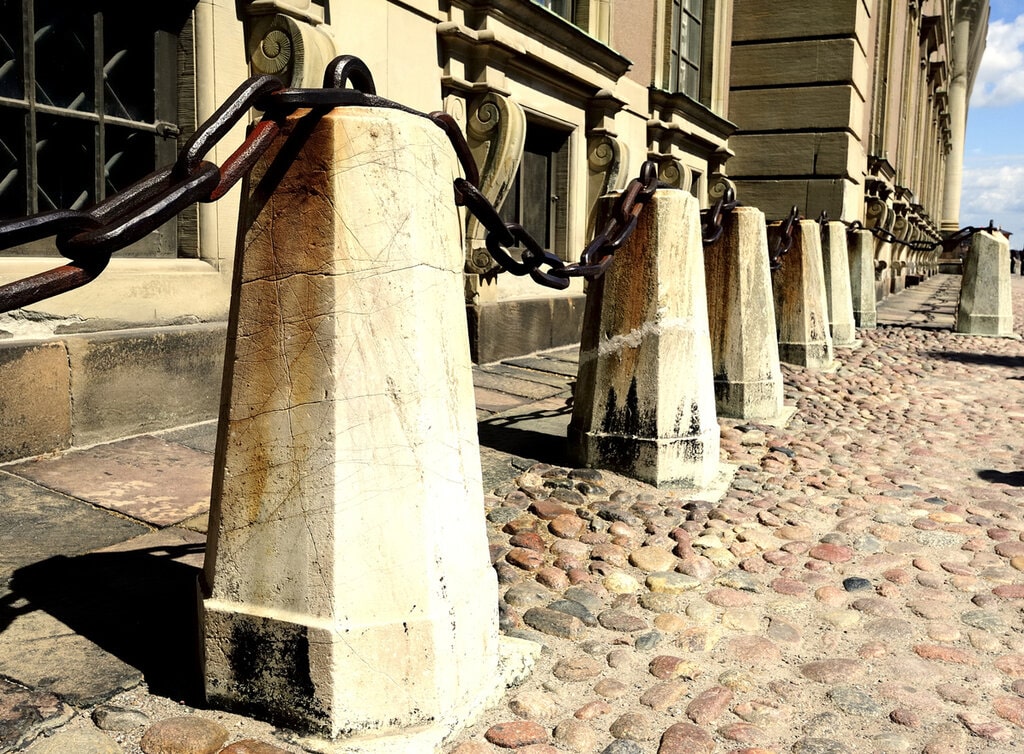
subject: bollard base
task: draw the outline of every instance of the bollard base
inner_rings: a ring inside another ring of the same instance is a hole
[[[460,699],[438,698],[434,710],[421,709],[418,699],[410,697],[404,705],[397,702],[405,685],[433,684],[441,689],[446,679],[432,678],[432,673],[446,673],[427,661],[434,635],[449,628],[436,620],[340,629],[324,621],[296,622],[297,615],[272,617],[241,613],[215,600],[203,600],[205,661],[207,669],[207,701],[213,707],[255,717],[296,732],[291,735],[307,749],[325,752],[435,752],[442,742],[470,724],[487,708],[496,704],[507,689],[522,682],[531,672],[542,647],[537,643],[501,636],[495,655],[476,659],[488,667],[474,689],[460,688]],[[330,683],[341,675],[339,682],[356,687],[363,696],[386,695],[391,699],[388,720],[370,718],[360,721],[346,714],[344,728],[337,728],[331,719],[340,717],[331,705],[338,697]],[[392,678],[377,681],[364,677],[366,663],[379,653],[400,654],[406,658],[407,679],[397,689]]]
[[[997,315],[962,315],[958,313],[955,325],[955,331],[960,334],[977,335],[995,337],[1014,337],[1012,317]]]
[[[704,488],[713,480],[718,472],[720,439],[718,424],[700,435],[683,437],[651,439],[597,432],[582,432],[570,425],[568,432],[571,457],[578,459],[583,466],[598,466],[658,487]]]
[[[532,672],[543,648],[540,644],[519,638],[502,636],[499,641],[499,659],[497,669],[488,688],[482,689],[480,695],[455,714],[422,726],[379,734],[358,734],[343,740],[332,740],[311,736],[290,735],[289,740],[307,751],[319,754],[436,754],[442,746],[476,721],[482,713],[498,704],[508,690],[523,683]]]
[[[874,311],[866,311],[862,312],[854,311],[855,325],[860,329],[873,329],[877,327],[877,313]]]
[[[832,339],[834,348],[852,348],[857,341],[856,336],[856,329],[853,323],[835,324],[832,328]]]
[[[811,368],[828,369],[834,364],[834,358],[831,343],[787,343],[779,342],[780,361],[789,364]]]
[[[764,380],[745,382],[739,382],[723,380],[716,380],[714,384],[718,417],[742,419],[771,419],[779,415],[783,408],[782,380]]]

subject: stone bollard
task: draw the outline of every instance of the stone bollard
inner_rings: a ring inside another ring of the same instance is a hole
[[[783,383],[778,350],[764,213],[755,208],[740,206],[724,218],[724,230],[719,239],[707,247],[704,260],[717,413],[723,417],[766,420],[778,417],[783,412]]]
[[[853,315],[856,326],[865,329],[876,328],[877,322],[876,289],[874,247],[874,237],[868,229],[851,231],[847,234]]]
[[[959,303],[956,318],[955,331],[960,333],[996,336],[1014,336],[1008,259],[1009,255],[1009,240],[1002,234],[983,231],[974,234],[964,262]]]
[[[243,201],[241,250],[235,272],[206,561],[201,584],[207,697],[212,704],[325,738],[401,735],[415,729],[418,743],[399,746],[400,751],[430,751],[497,689],[497,587],[488,559],[474,402],[462,290],[461,222],[452,197],[455,162],[443,132],[424,118],[394,110],[348,107],[332,111],[317,122],[292,116],[285,128],[290,141],[258,163],[248,187],[253,195]]]
[[[825,284],[822,262],[820,227],[816,221],[801,220],[794,225],[792,249],[781,259],[781,266],[773,274],[773,287],[780,360],[790,364],[814,368],[830,368],[834,365],[832,337],[829,331]],[[778,226],[774,224],[769,227],[769,235],[778,232]]]
[[[568,432],[570,451],[581,465],[610,469],[658,486],[705,487],[718,470],[720,435],[716,417],[698,200],[687,192],[658,190],[646,207],[630,240],[618,251],[609,270],[589,287],[586,307],[573,412]]]
[[[823,269],[826,288],[826,296],[833,347],[853,347],[857,343],[852,298],[852,292],[846,226],[840,221],[829,221],[822,228],[823,249],[822,253]]]

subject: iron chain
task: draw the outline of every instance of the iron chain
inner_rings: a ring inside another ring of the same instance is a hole
[[[726,187],[723,193],[711,207],[700,212],[701,219],[702,241],[704,245],[711,245],[719,239],[724,231],[723,220],[738,207],[743,205],[735,199],[735,191],[730,187]]]

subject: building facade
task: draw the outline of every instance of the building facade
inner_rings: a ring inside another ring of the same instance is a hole
[[[955,227],[966,104],[983,45],[988,8],[984,2],[843,0],[825,4],[796,0],[427,0],[168,0],[144,20],[123,0],[84,0],[71,12],[53,0],[16,0],[0,9],[0,217],[10,218],[62,207],[84,207],[119,191],[146,173],[169,163],[188,136],[251,73],[273,73],[292,86],[319,87],[327,62],[340,53],[355,54],[368,63],[380,95],[423,111],[444,109],[462,125],[483,178],[481,187],[507,220],[521,222],[550,252],[574,262],[595,230],[597,198],[626,184],[647,158],[657,162],[663,183],[694,193],[705,207],[732,185],[741,201],[780,217],[795,203],[805,214],[888,223],[928,238]],[[78,290],[0,317],[0,362],[6,384],[0,396],[0,460],[215,418],[235,244],[239,188],[225,199],[193,208],[114,258],[100,280]],[[467,331],[476,360],[485,362],[577,341],[585,294],[579,280],[563,293],[540,288],[529,279],[498,273],[485,250],[483,229],[468,218],[466,236]],[[55,266],[52,241],[0,251],[0,283]],[[219,165],[245,137],[242,123],[207,156]]]

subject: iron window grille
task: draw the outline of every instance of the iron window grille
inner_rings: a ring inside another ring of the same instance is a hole
[[[6,219],[56,209],[85,207],[121,190],[153,170],[174,161],[177,149],[179,33],[190,18],[192,2],[165,2],[144,8],[125,0],[88,0],[72,3],[55,0],[0,0],[0,218]],[[138,256],[177,256],[177,219],[121,253]],[[52,254],[52,244],[27,244],[7,253]]]

